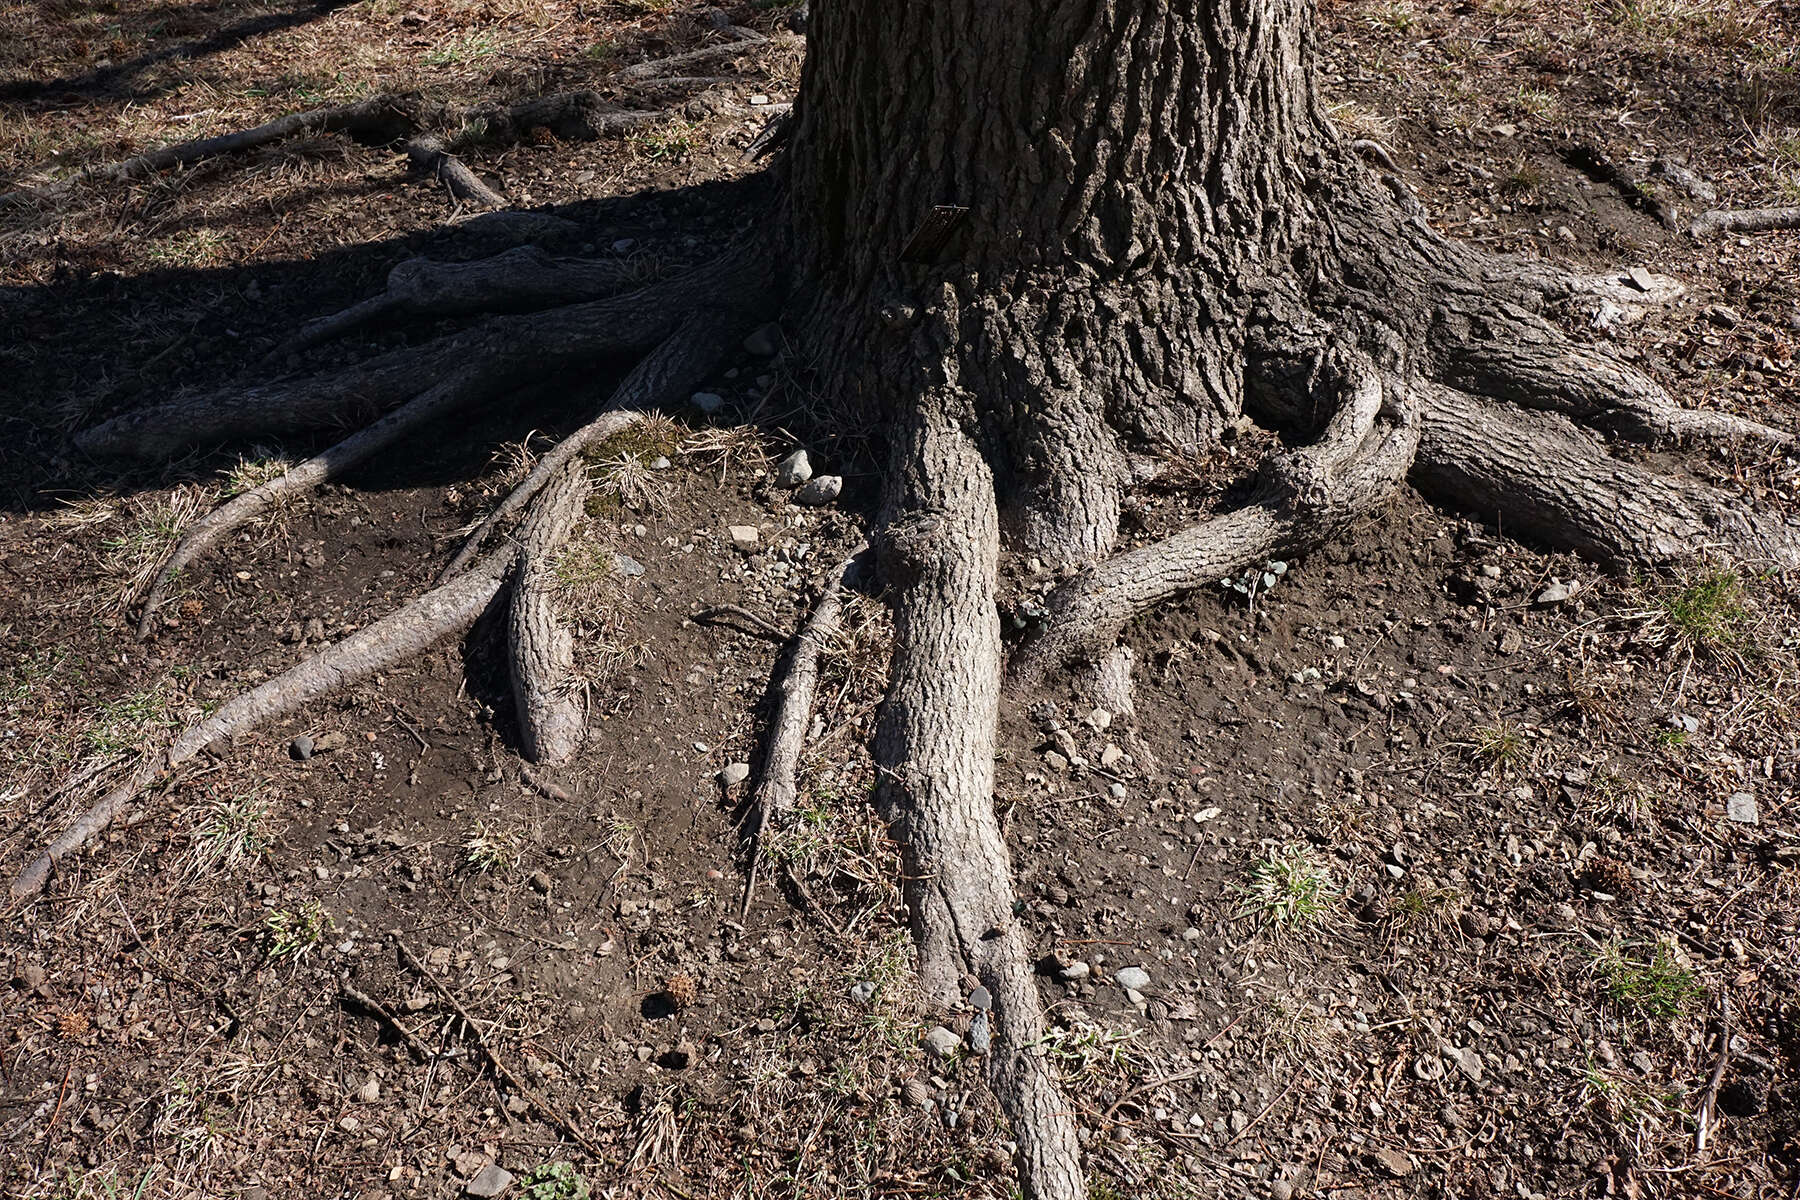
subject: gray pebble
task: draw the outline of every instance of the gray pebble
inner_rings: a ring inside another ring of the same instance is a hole
[[[924,1045],[929,1052],[940,1058],[947,1058],[954,1054],[963,1041],[955,1032],[939,1024],[925,1034]]]
[[[780,486],[787,488],[796,488],[812,479],[813,471],[807,451],[799,448],[780,462],[775,471],[775,479]]]
[[[305,761],[313,757],[315,747],[312,739],[304,734],[294,738],[290,743],[289,750],[293,758],[299,761]]]
[[[718,772],[716,777],[721,787],[730,788],[742,783],[750,776],[750,766],[746,763],[738,762],[729,764]]]
[[[1127,989],[1141,992],[1149,987],[1151,980],[1149,975],[1142,967],[1131,966],[1120,969],[1115,975],[1116,982],[1122,987]]]
[[[793,497],[795,503],[808,506],[821,506],[830,503],[838,498],[842,491],[843,481],[841,477],[832,475],[815,476],[797,491]]]

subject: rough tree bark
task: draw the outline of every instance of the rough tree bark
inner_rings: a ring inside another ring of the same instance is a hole
[[[1062,666],[1106,660],[1109,691],[1127,706],[1129,656],[1113,653],[1120,630],[1146,608],[1276,555],[1303,553],[1408,480],[1430,498],[1605,561],[1654,566],[1708,549],[1789,567],[1800,565],[1800,525],[1699,480],[1615,458],[1607,442],[1729,436],[1778,447],[1792,436],[1735,416],[1685,409],[1644,373],[1572,343],[1541,310],[1579,285],[1552,269],[1497,260],[1436,235],[1385,153],[1376,172],[1329,125],[1315,85],[1312,0],[933,0],[814,0],[803,84],[771,168],[776,210],[712,267],[614,299],[620,274],[525,256],[495,268],[401,273],[389,295],[303,330],[295,349],[376,319],[502,311],[459,332],[314,379],[284,380],[127,413],[77,439],[88,452],[165,453],[223,438],[327,427],[357,409],[396,410],[396,419],[298,469],[291,495],[414,419],[490,398],[523,373],[628,351],[644,356],[609,407],[653,407],[701,380],[753,323],[777,311],[845,426],[880,430],[890,461],[875,548],[897,628],[889,689],[873,747],[884,779],[880,801],[905,851],[907,896],[928,996],[979,1009],[969,1037],[1013,1126],[1027,1200],[1073,1200],[1086,1194],[1073,1113],[1038,1047],[1043,1011],[1014,914],[1008,855],[992,805],[994,739],[1006,652],[996,612],[997,564],[1005,549],[1029,550],[1068,570],[1043,626],[1012,650],[1009,687],[1024,690]],[[1250,502],[1145,548],[1114,554],[1123,500],[1170,451],[1193,453],[1246,416],[1282,431],[1295,448],[1270,461]],[[446,568],[449,588],[492,528],[524,509],[609,419],[604,414],[549,454]],[[526,530],[535,555],[550,554],[561,527],[547,517]],[[173,751],[133,775],[132,790],[177,760]],[[223,517],[185,551],[190,558],[230,523]],[[485,575],[466,600],[501,586]]]

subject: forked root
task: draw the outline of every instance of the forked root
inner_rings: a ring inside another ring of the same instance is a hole
[[[879,721],[874,750],[883,778],[880,801],[904,850],[907,893],[926,995],[946,1004],[964,999],[960,977],[973,974],[987,991],[992,1008],[978,1013],[969,1048],[985,1055],[990,1080],[1015,1133],[1022,1191],[1029,1200],[1081,1200],[1087,1195],[1072,1111],[1047,1060],[1033,1051],[1043,1034],[1043,1012],[1023,936],[1016,919],[1010,862],[993,804],[994,743],[998,711],[1001,644],[995,596],[999,535],[992,475],[967,436],[935,410],[939,397],[928,397],[896,443],[882,535],[877,542],[894,603],[895,637],[889,690]]]
[[[827,581],[825,590],[796,637],[788,670],[780,685],[781,701],[770,731],[761,779],[754,796],[758,820],[739,918],[747,914],[756,885],[765,841],[772,826],[788,821],[798,802],[797,769],[813,712],[820,653],[837,631],[842,608],[842,590],[858,572],[868,545],[859,545]]]
[[[415,170],[435,176],[459,204],[472,204],[480,207],[496,209],[507,207],[507,199],[491,188],[447,149],[441,139],[427,134],[407,139],[404,149],[409,161]]]
[[[1361,351],[1342,350],[1333,355],[1340,401],[1320,440],[1306,449],[1266,461],[1257,493],[1246,506],[1191,527],[1158,542],[1116,555],[1077,575],[1049,594],[1045,627],[1015,654],[1009,668],[1009,687],[1030,688],[1055,668],[1078,660],[1099,658],[1131,620],[1177,594],[1209,586],[1245,568],[1318,544],[1391,496],[1404,478],[1420,438],[1420,428],[1410,382],[1380,372]]]
[[[573,461],[561,468],[542,492],[517,534],[518,560],[509,606],[508,631],[510,673],[517,709],[522,753],[530,762],[554,766],[570,759],[581,744],[585,723],[581,701],[569,685],[574,677],[574,639],[557,615],[555,556],[580,518],[592,485],[582,464]]]
[[[631,371],[618,387],[601,415],[565,438],[541,458],[527,477],[478,525],[439,575],[440,582],[456,576],[474,557],[494,530],[531,500],[563,466],[587,448],[605,441],[638,420],[642,410],[671,405],[710,375],[730,346],[741,340],[750,326],[749,319],[708,311],[689,317]]]
[[[493,598],[515,556],[510,546],[487,557],[477,567],[450,584],[432,590],[248,692],[242,693],[210,716],[188,728],[166,749],[149,753],[129,777],[78,818],[46,851],[11,883],[14,899],[31,897],[41,891],[57,863],[103,832],[153,781],[219,741],[241,735],[307,703],[340,690],[419,653],[442,638],[469,627]]]

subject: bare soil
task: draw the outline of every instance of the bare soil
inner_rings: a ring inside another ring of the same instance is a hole
[[[928,1011],[912,988],[897,854],[871,809],[867,740],[886,671],[886,611],[857,595],[824,665],[818,721],[802,764],[803,825],[773,845],[745,915],[745,786],[721,787],[718,771],[757,759],[782,647],[759,630],[693,619],[731,603],[790,633],[871,517],[874,459],[859,438],[824,424],[799,362],[748,355],[713,384],[725,407],[591,455],[600,491],[572,554],[627,554],[644,572],[589,598],[589,744],[566,769],[521,770],[498,620],[188,768],[5,922],[0,958],[0,1191],[17,1196],[457,1196],[492,1161],[553,1197],[557,1163],[614,1196],[1009,1196],[1008,1136],[972,1062],[928,1055],[921,1036],[970,1015]],[[1291,564],[1251,601],[1223,586],[1134,626],[1136,715],[1109,713],[1062,679],[1006,715],[998,796],[1054,1023],[1046,1039],[1079,1109],[1096,1196],[1792,1196],[1800,1184],[1800,597],[1793,580],[1702,565],[1681,579],[1619,579],[1405,498],[1340,545]],[[413,596],[528,462],[611,390],[610,378],[551,379],[280,514],[194,569],[154,639],[137,643],[120,599],[184,520],[312,444],[229,447],[154,469],[79,459],[68,431],[181,388],[230,384],[299,322],[369,295],[401,258],[492,254],[526,235],[464,212],[393,150],[322,136],[0,216],[0,481],[0,872],[15,873],[150,740]],[[1465,5],[1356,1],[1322,14],[1325,72],[1345,130],[1381,142],[1446,232],[1593,273],[1644,267],[1687,286],[1679,301],[1624,315],[1572,307],[1566,320],[1643,364],[1686,400],[1791,428],[1800,412],[1800,234],[1690,242],[1579,164],[1595,149],[1684,210],[1792,202],[1800,187],[1800,6],[1744,0],[1489,0]],[[547,249],[697,261],[757,211],[749,142],[793,88],[802,51],[778,5],[729,12],[774,38],[674,96],[634,93],[614,72],[715,37],[701,5],[361,1],[286,5],[0,4],[0,189],[387,88],[467,105],[581,87],[670,117],[630,139],[457,147],[513,203],[577,222]],[[1146,541],[1233,497],[1271,440],[1256,434],[1169,473],[1189,486],[1140,496],[1130,535]],[[1717,451],[1704,470],[1792,513],[1800,503],[1796,460]],[[798,445],[848,480],[837,506],[803,510],[771,483],[771,463]],[[1051,577],[1009,558],[1006,616],[1026,622]],[[413,328],[311,352],[312,365],[428,334]],[[1719,198],[1698,200],[1652,166],[1684,162]],[[757,552],[734,549],[727,526],[758,526]]]

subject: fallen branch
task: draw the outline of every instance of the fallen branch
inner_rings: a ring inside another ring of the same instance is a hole
[[[396,939],[396,946],[405,964],[430,985],[461,1019],[474,1036],[481,1051],[498,1076],[586,1152],[598,1160],[602,1153],[574,1124],[569,1118],[521,1079],[505,1064],[483,1031],[454,992],[433,973],[404,943]]]
[[[772,726],[762,776],[754,795],[758,820],[739,918],[748,913],[768,832],[774,820],[786,820],[797,806],[797,764],[812,717],[820,653],[838,629],[842,605],[841,590],[858,569],[859,560],[868,547],[864,544],[858,546],[828,580],[824,592],[797,636],[790,665],[780,687],[782,699]]]

